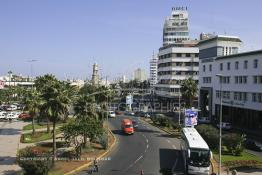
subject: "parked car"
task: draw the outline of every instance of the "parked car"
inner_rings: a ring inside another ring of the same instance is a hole
[[[29,114],[25,113],[21,113],[19,116],[20,119],[31,119],[31,116]]]
[[[226,130],[230,130],[232,128],[231,123],[227,122],[222,122],[221,125],[222,129]],[[220,128],[219,122],[217,125],[218,128]]]
[[[262,152],[262,143],[260,143],[250,139],[248,139],[245,141],[245,145],[246,149],[248,149],[256,151]]]
[[[132,111],[126,111],[125,114],[128,115],[132,115],[132,116],[136,114]]]
[[[114,111],[109,111],[109,117],[114,118],[116,117],[116,115]]]
[[[15,105],[10,105],[8,106],[7,106],[6,110],[9,111],[17,110],[17,106]]]
[[[202,124],[206,124],[211,122],[210,119],[209,119],[206,117],[199,117],[198,120],[199,123]]]
[[[0,119],[6,119],[7,115],[7,113],[5,112],[0,112]]]
[[[123,111],[117,111],[119,110],[115,111],[116,115],[123,115],[124,114]]]
[[[18,119],[18,115],[14,113],[10,112],[12,113],[7,113],[6,119],[10,119],[8,120],[13,119]]]
[[[134,128],[137,128],[138,126],[138,122],[134,120],[132,122]]]

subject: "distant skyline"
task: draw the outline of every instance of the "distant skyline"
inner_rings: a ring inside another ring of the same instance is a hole
[[[125,75],[131,79],[135,69],[140,68],[147,70],[149,76],[149,60],[153,53],[157,54],[159,49],[162,45],[162,35],[164,19],[170,15],[172,7],[183,6],[187,6],[189,17],[189,30],[191,39],[199,38],[200,32],[232,35],[239,36],[243,43],[242,51],[246,51],[262,49],[262,19],[260,21],[262,1],[258,0],[247,1],[245,0],[221,0],[217,1],[203,0],[128,0],[79,0],[75,1],[71,0],[41,0],[37,1],[33,0],[0,0],[0,58],[1,64],[0,75],[5,75],[10,70],[17,74],[30,75],[30,63],[27,61],[34,59],[39,61],[33,63],[34,75],[42,75],[47,73],[51,73],[57,76],[61,79],[70,78],[79,78],[83,79],[91,77],[93,64],[98,63],[100,69],[100,76],[109,76],[109,80],[122,75]]]

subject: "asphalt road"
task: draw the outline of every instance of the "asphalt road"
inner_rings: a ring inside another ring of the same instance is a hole
[[[108,156],[109,160],[102,160],[98,162],[99,172],[94,173],[92,174],[107,175],[140,175],[142,170],[145,175],[156,175],[161,174],[160,170],[172,169],[179,174],[183,173],[183,167],[180,153],[179,149],[180,147],[180,143],[179,139],[173,138],[157,128],[150,125],[142,121],[135,117],[129,116],[118,116],[115,118],[110,119],[110,123],[112,131],[115,135],[117,139],[116,146]],[[120,124],[122,118],[129,118],[138,120],[139,124],[138,128],[133,135],[126,135],[121,131]],[[88,173],[88,170],[81,171],[79,174],[83,175]]]

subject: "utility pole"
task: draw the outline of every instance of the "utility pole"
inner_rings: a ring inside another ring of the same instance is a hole
[[[8,99],[10,105],[11,98],[10,96],[11,94],[11,90],[10,92],[11,88],[11,79],[12,71],[8,71],[9,77],[9,91],[10,91],[8,96],[9,100]]]

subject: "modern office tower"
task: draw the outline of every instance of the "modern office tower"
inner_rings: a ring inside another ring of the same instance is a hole
[[[146,80],[147,80],[147,76],[145,70],[139,68],[135,70],[134,73],[134,80],[137,80],[138,82],[142,82]]]
[[[150,76],[149,80],[151,88],[152,86],[153,88],[156,83],[157,85],[157,66],[158,58],[157,56],[153,54],[152,58],[150,60]]]
[[[174,102],[178,102],[179,96],[181,96],[180,87],[181,81],[187,79],[191,76],[197,83],[198,79],[198,67],[199,61],[198,56],[199,50],[197,46],[198,40],[189,40],[188,27],[188,15],[187,8],[177,7],[172,9],[172,16],[166,19],[163,31],[163,46],[159,48],[158,58],[157,79],[158,82],[155,86],[155,91],[156,95],[165,101]]]
[[[165,19],[163,31],[163,46],[170,45],[168,44],[178,43],[184,41],[189,40],[189,36],[188,19],[188,15],[187,8],[185,7],[175,7],[173,8],[172,9],[171,16],[170,16]]]

